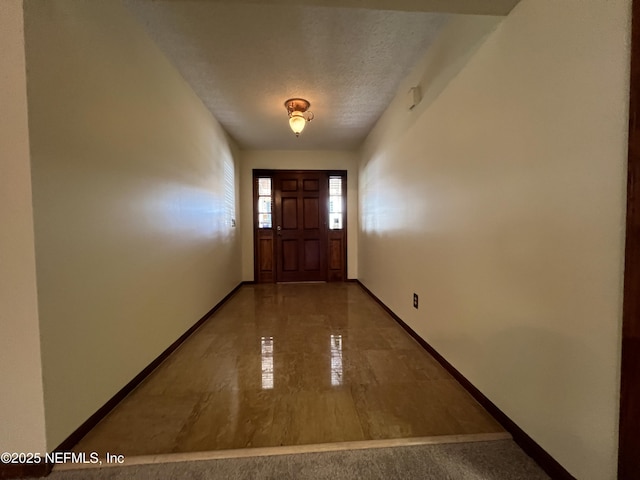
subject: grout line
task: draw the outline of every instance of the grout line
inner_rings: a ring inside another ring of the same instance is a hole
[[[58,464],[54,467],[54,471],[60,471],[103,468],[142,465],[211,460],[244,458],[339,451],[413,446],[494,441],[512,439],[511,435],[506,432],[491,433],[435,436],[359,441],[287,446],[252,448],[211,451],[161,454],[125,457],[124,463],[95,464],[71,463]]]

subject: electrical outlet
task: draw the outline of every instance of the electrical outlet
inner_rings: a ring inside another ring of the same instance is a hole
[[[413,304],[414,308],[418,309],[418,304],[419,306],[418,300],[418,296],[415,292],[413,295]]]

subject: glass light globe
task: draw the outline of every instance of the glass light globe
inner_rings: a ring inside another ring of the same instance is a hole
[[[289,122],[291,128],[294,133],[298,136],[303,131],[306,124],[306,120],[301,112],[296,111],[291,114]]]

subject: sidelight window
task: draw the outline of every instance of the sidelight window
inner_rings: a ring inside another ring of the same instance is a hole
[[[272,179],[269,177],[261,177],[257,179],[258,183],[258,228],[263,229],[272,229]]]
[[[343,186],[343,178],[340,176],[329,176],[329,229],[334,230],[341,230],[343,227],[343,196],[342,192]]]

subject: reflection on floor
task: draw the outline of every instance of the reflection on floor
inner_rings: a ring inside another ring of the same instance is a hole
[[[501,426],[478,405],[463,388],[356,284],[246,285],[78,444],[74,450],[119,453],[127,456],[166,453],[399,438],[501,432]]]

